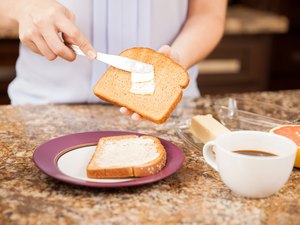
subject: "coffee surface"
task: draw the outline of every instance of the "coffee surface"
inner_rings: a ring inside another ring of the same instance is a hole
[[[254,156],[259,156],[257,157],[262,156],[264,157],[269,156],[277,156],[277,155],[272,153],[260,150],[235,150],[232,152],[245,155]]]

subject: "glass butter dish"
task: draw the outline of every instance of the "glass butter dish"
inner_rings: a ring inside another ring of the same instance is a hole
[[[297,111],[287,110],[283,110],[281,106],[274,104],[255,101],[250,100],[241,98],[223,98],[214,102],[211,108],[211,114],[220,122],[225,126],[232,131],[239,130],[249,130],[268,131],[275,127],[286,124],[300,124],[299,118],[299,114]],[[177,134],[181,138],[186,142],[196,148],[201,148],[202,150],[203,145],[190,131],[190,126],[191,118],[190,118],[180,123],[179,123],[175,129]]]
[[[281,106],[274,104],[264,102],[260,102],[246,99],[238,98],[227,98],[223,99],[220,99],[213,104],[213,109],[214,113],[219,121],[224,125],[231,130],[251,130],[268,131],[273,128],[281,125],[288,124],[297,123],[298,115],[296,111],[287,110],[283,110]]]

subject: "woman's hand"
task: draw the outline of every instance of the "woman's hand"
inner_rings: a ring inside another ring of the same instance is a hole
[[[44,56],[49,60],[53,60],[59,57],[72,62],[76,57],[76,54],[68,47],[63,43],[65,42],[78,45],[83,52],[92,60],[96,57],[96,53],[91,44],[75,24],[75,17],[73,13],[55,0],[18,0],[18,5],[14,11],[15,17],[19,24],[19,36],[22,43],[33,51]]]
[[[166,45],[164,45],[157,51],[171,58],[175,61],[180,64],[180,59],[178,53],[173,50],[172,49],[170,46]],[[131,111],[125,107],[121,107],[120,110],[121,113],[125,115],[130,116],[132,120],[139,121],[143,120],[143,117],[136,113]]]

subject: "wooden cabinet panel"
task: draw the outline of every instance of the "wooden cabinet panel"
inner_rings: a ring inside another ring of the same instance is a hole
[[[19,48],[19,42],[18,40],[10,39],[4,39],[0,40],[0,104],[9,104],[10,102],[7,93],[7,88],[8,84],[12,81],[15,76],[15,64],[18,56]]]
[[[270,90],[287,89],[300,89],[300,34],[289,34],[287,35],[279,35],[274,37],[273,43],[271,63],[270,72],[270,87],[269,85]]]
[[[287,35],[280,35],[274,36],[273,40],[272,57],[272,63],[271,72],[293,73],[297,74],[296,73],[300,76],[300,34],[291,34]]]
[[[219,69],[215,74],[213,71],[209,71],[209,73],[205,73],[205,71],[201,71],[201,62],[199,68],[198,85],[202,94],[216,94],[233,92],[256,91],[266,90],[268,85],[269,54],[271,37],[268,35],[227,35],[223,39],[211,55],[204,61],[217,60],[226,62],[236,62],[236,67],[232,63],[233,72],[227,71],[225,69],[222,73]]]

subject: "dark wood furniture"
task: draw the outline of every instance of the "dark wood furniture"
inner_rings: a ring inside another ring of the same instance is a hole
[[[15,70],[15,64],[18,56],[19,46],[19,41],[16,39],[1,39],[0,42],[0,104],[9,104],[10,102],[7,93],[7,89],[8,85],[14,78],[16,73]]]
[[[209,58],[202,63],[199,64],[199,68],[198,85],[202,94],[216,94],[232,92],[258,91],[267,90],[268,88],[268,77],[270,46],[271,35],[229,35],[224,37],[222,41],[209,57]],[[212,65],[212,70],[204,64],[215,61],[215,65]],[[201,67],[202,64],[204,68]]]

